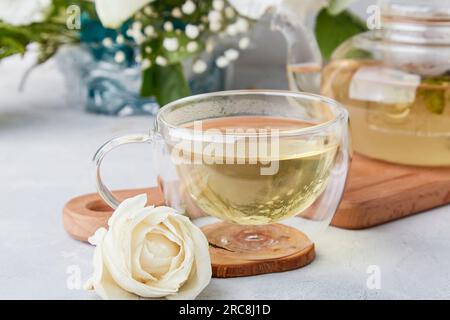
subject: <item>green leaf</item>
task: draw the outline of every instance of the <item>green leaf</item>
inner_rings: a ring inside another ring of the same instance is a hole
[[[2,59],[11,55],[18,54],[24,54],[25,52],[25,46],[21,43],[11,38],[3,38],[1,39],[0,40],[0,59]]]
[[[316,20],[315,33],[318,44],[322,54],[325,59],[329,59],[334,50],[342,43],[346,40],[355,35],[366,31],[367,28],[364,22],[360,19],[346,10],[337,15],[331,15],[325,7],[319,13]]]
[[[185,78],[182,66],[180,63],[175,63],[164,67],[156,65],[143,71],[143,79],[141,89],[141,96],[145,97],[154,96],[161,107],[168,103],[177,99],[190,95],[190,90],[187,82]]]
[[[440,76],[438,77],[430,78],[422,80],[422,84],[427,84],[433,86],[430,88],[420,88],[418,92],[419,96],[421,96],[427,109],[431,112],[435,114],[442,114],[445,108],[446,102],[445,92],[446,92],[445,88],[438,88],[439,86],[446,85],[446,86],[450,85],[450,76]]]
[[[1,59],[14,54],[24,54],[26,47],[32,40],[30,34],[26,32],[23,28],[19,27],[10,26],[0,21],[0,59]]]
[[[423,98],[426,108],[431,112],[437,114],[442,114],[444,110],[445,106],[445,92],[443,91],[436,90],[434,91],[427,91],[423,93]]]

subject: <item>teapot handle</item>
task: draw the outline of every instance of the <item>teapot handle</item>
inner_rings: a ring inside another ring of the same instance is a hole
[[[322,58],[319,47],[311,28],[308,27],[304,18],[296,16],[292,13],[286,10],[278,10],[274,15],[272,22],[272,28],[281,32],[286,39],[287,47],[287,75],[289,82],[290,90],[319,93],[320,89],[320,77],[322,66]]]

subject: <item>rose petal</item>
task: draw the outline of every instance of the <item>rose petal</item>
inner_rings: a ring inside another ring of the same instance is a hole
[[[137,299],[139,297],[126,291],[119,286],[117,284],[114,280],[103,262],[102,251],[102,243],[95,248],[94,255],[94,273],[92,277],[87,284],[90,288],[88,289],[94,289],[99,296],[104,299],[113,299],[117,300],[122,299]]]
[[[141,194],[134,197],[127,199],[120,203],[108,221],[108,226],[112,226],[116,219],[123,218],[134,214],[140,210],[144,208],[147,202],[147,194]]]
[[[174,290],[164,288],[160,288],[148,285],[141,282],[137,281],[121,270],[114,265],[108,255],[104,253],[104,257],[103,261],[110,273],[115,282],[121,287],[127,291],[135,294],[142,297],[149,298],[158,298],[167,296],[169,294],[173,294],[177,292]]]
[[[195,264],[188,280],[180,289],[177,295],[168,296],[167,299],[194,299],[210,282],[212,275],[212,271],[209,250],[209,245],[207,240],[200,228],[189,222],[185,222],[185,226],[189,228],[193,242],[195,243]],[[179,219],[188,219],[188,218],[180,215]]]
[[[181,248],[162,234],[153,233],[147,235],[145,243],[142,249],[140,260],[142,268],[149,273],[158,278],[164,275],[169,270],[171,263],[172,259],[178,255]]]
[[[93,245],[98,245],[102,243],[105,236],[106,236],[107,232],[108,231],[104,228],[102,227],[98,229],[97,229],[95,233],[90,237],[88,238],[88,242]]]
[[[182,242],[179,237],[171,233],[161,224],[153,227],[144,220],[138,226],[134,228],[131,246],[132,257],[131,258],[131,269],[133,277],[145,282],[158,280],[155,277],[144,270],[141,265],[141,254],[147,234],[151,232],[152,233],[159,234],[163,235],[171,241],[175,243],[180,247],[182,246]]]
[[[141,252],[145,242],[145,238],[148,233],[152,231],[153,228],[144,223],[142,223],[134,230],[132,238],[131,247],[131,269],[133,278],[145,282],[152,280],[152,281],[156,281],[157,279],[147,272],[142,268],[140,260]]]
[[[136,12],[147,4],[154,0],[130,0],[126,1],[120,0],[96,0],[95,5],[97,13],[102,23],[105,27],[112,28],[116,28],[120,26],[120,24],[132,16]]]
[[[174,263],[171,267],[170,271],[162,277],[161,282],[165,285],[176,284],[179,286],[185,283],[188,278],[193,264],[194,256],[194,245],[190,238],[190,234],[185,232],[182,225],[180,226],[177,220],[178,217],[182,217],[181,215],[173,214],[163,223],[174,233],[178,235],[183,242],[182,249],[183,247],[183,255],[178,256]]]

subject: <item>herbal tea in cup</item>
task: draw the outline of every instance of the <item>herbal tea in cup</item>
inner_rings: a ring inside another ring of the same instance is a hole
[[[292,216],[308,208],[325,189],[338,149],[338,142],[327,138],[311,141],[290,137],[280,137],[278,132],[310,127],[314,125],[297,119],[265,116],[233,116],[205,120],[197,124],[206,132],[215,132],[218,136],[222,134],[223,142],[202,143],[199,153],[192,144],[182,141],[178,154],[173,153],[178,174],[187,191],[199,208],[208,214],[224,220],[244,225],[273,223]],[[238,131],[242,137],[228,141],[226,136]],[[268,136],[266,140],[256,137],[257,134]],[[184,128],[193,128],[195,124],[187,124]]]
[[[335,212],[342,196],[349,166],[349,151],[347,125],[348,118],[346,110],[333,100],[316,95],[283,91],[247,91],[226,91],[189,97],[170,103],[161,109],[156,117],[155,128],[148,134],[129,135],[111,140],[101,147],[94,158],[97,168],[97,186],[100,194],[109,205],[116,207],[119,202],[103,184],[100,174],[100,165],[105,154],[118,145],[141,142],[149,143],[153,147],[154,163],[167,204],[192,217],[197,211],[226,221],[212,226],[207,236],[211,243],[231,252],[240,252],[253,259],[276,258],[292,254],[311,244],[310,238],[329,223]],[[296,229],[277,223],[293,216],[291,224]]]

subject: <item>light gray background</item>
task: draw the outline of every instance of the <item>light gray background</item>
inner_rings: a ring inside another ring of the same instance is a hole
[[[92,247],[71,239],[62,228],[61,210],[65,202],[73,196],[94,191],[91,158],[98,146],[111,137],[130,132],[146,132],[153,123],[150,117],[115,118],[88,114],[77,108],[68,106],[62,78],[52,61],[41,67],[32,74],[24,93],[17,92],[17,86],[23,72],[32,62],[29,57],[22,61],[17,56],[0,64],[0,298],[24,299],[96,299],[95,295],[79,289],[68,289],[69,270],[79,270],[82,282],[91,275]],[[317,242],[317,258],[312,264],[302,269],[283,273],[233,279],[213,279],[199,299],[349,299],[410,298],[419,299],[450,298],[450,207],[446,206],[368,230],[350,231],[329,227]],[[141,146],[128,146],[109,155],[104,167],[106,183],[114,188],[146,186],[156,178],[151,165],[151,151]],[[279,45],[263,46],[276,49],[269,52],[258,50],[246,52],[239,64],[236,86],[273,87],[286,88],[281,39],[275,39]],[[373,265],[379,267],[381,278],[381,289],[367,288],[368,268]],[[270,77],[273,72],[279,76]]]

